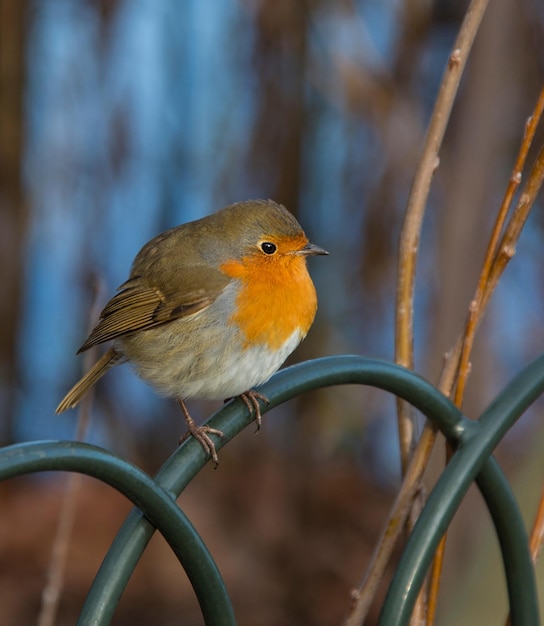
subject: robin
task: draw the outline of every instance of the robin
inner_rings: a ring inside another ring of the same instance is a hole
[[[255,412],[258,429],[261,422],[259,400],[268,400],[253,389],[269,379],[306,335],[315,317],[317,302],[315,288],[307,271],[306,258],[312,255],[327,255],[327,251],[309,242],[297,219],[282,206],[270,200],[251,200],[230,205],[207,217],[172,228],[150,240],[135,257],[129,278],[102,310],[99,322],[79,350],[78,354],[98,344],[113,340],[113,345],[67,394],[56,409],[57,413],[76,406],[82,397],[112,366],[128,361],[135,368],[137,375],[163,395],[176,398],[181,407],[190,435],[196,438],[217,466],[218,456],[210,434],[223,436],[222,432],[206,426],[196,426],[183,401],[190,398],[217,400],[240,396],[251,413]]]

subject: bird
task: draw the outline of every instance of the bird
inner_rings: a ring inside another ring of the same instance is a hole
[[[102,310],[99,320],[77,352],[81,353],[96,345],[112,341],[111,346],[95,364],[68,392],[56,409],[56,414],[75,407],[87,391],[112,367],[128,361],[136,374],[163,396],[175,398],[180,405],[187,427],[187,433],[179,442],[193,435],[217,467],[218,457],[212,435],[223,437],[221,430],[195,424],[185,404],[188,399],[224,400],[240,396],[251,414],[255,413],[258,430],[261,424],[260,400],[267,403],[267,398],[254,389],[268,380],[305,337],[314,320],[317,308],[316,290],[308,272],[306,258],[313,255],[328,255],[327,251],[309,241],[298,221],[285,207],[271,200],[257,199],[234,203],[200,219],[176,226],[158,235],[145,244],[134,259],[129,276]]]

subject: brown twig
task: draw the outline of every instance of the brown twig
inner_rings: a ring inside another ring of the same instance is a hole
[[[530,552],[533,563],[536,564],[544,542],[544,489],[543,487],[541,494],[538,508],[531,534],[529,545]],[[505,626],[511,626],[511,617],[509,613],[505,621]]]
[[[457,372],[457,377],[454,402],[458,408],[462,406],[466,384],[470,371],[470,358],[477,329],[482,319],[490,299],[508,262],[512,258],[515,246],[523,228],[542,182],[542,150],[531,171],[527,183],[501,239],[499,239],[512,203],[515,191],[519,185],[529,149],[544,108],[544,88],[540,93],[533,114],[527,121],[524,135],[511,177],[498,213],[487,249],[475,294],[470,304],[463,335],[459,339],[461,349],[458,359],[451,360],[450,369]],[[445,533],[437,550],[433,564],[429,589],[427,623],[431,626],[434,622],[447,535]],[[447,462],[452,454],[451,448],[447,452]]]
[[[529,545],[532,561],[536,564],[544,543],[544,489],[543,487],[541,494],[537,511],[531,534]],[[505,622],[505,626],[510,626],[511,622],[510,616],[509,614]]]
[[[432,563],[428,589],[426,623],[429,626],[433,624],[435,619],[438,601],[438,596],[440,585],[447,538],[447,533],[445,533],[442,538],[438,546]],[[452,444],[446,441],[446,464],[449,463],[454,451]]]
[[[54,626],[63,589],[70,542],[75,520],[77,504],[77,498],[80,488],[82,476],[78,474],[70,474],[67,479],[64,492],[48,568],[46,575],[46,585],[42,591],[40,612],[37,621],[37,626]],[[85,428],[81,425],[88,422],[93,394],[91,390],[82,402],[77,425],[78,441],[85,436]],[[90,359],[86,358],[85,363]]]
[[[392,513],[378,542],[365,576],[358,589],[353,592],[353,604],[349,615],[346,621],[346,626],[357,626],[363,623],[373,600],[375,593],[382,578],[396,543],[401,534],[405,522],[411,510],[412,504],[420,488],[421,479],[434,444],[435,431],[429,421],[424,428],[416,449],[419,453],[414,455],[408,467],[405,477],[392,508]]]
[[[491,291],[488,287],[494,263],[497,257],[499,240],[500,235],[503,230],[506,217],[511,206],[514,194],[520,183],[527,156],[544,107],[544,88],[540,93],[532,116],[528,118],[523,139],[510,180],[505,193],[493,230],[484,261],[475,295],[471,303],[465,330],[465,337],[459,365],[459,372],[454,400],[456,405],[460,407],[464,396],[464,391],[469,372],[469,361],[476,331],[476,323],[484,300],[489,298],[485,295]]]
[[[537,561],[544,544],[544,487],[542,490],[538,508],[531,534],[530,541],[530,550],[533,562]]]
[[[437,432],[432,423],[426,423],[405,476],[387,525],[378,544],[368,569],[368,573],[358,590],[354,594],[355,601],[346,624],[349,626],[362,623],[367,613],[395,544],[400,534],[410,509],[410,503],[416,493],[435,442]],[[538,158],[515,212],[499,245],[495,244],[500,229],[494,229],[491,238],[490,249],[493,245],[497,252],[488,274],[489,278],[479,307],[470,306],[479,314],[468,313],[475,332],[499,279],[515,249],[515,244],[542,182],[544,163],[541,165],[542,152]],[[459,370],[466,334],[466,330],[458,338],[454,347],[448,356],[439,384],[441,391],[447,395],[451,394]],[[522,162],[519,157],[505,197],[512,197],[518,180],[519,162],[523,163],[541,113],[542,93],[534,113],[528,123],[520,156],[524,154]],[[435,607],[431,606],[428,615],[433,619]],[[501,208],[498,219],[504,221]],[[466,374],[470,373],[467,364]]]
[[[445,71],[427,133],[421,158],[418,164],[409,197],[399,244],[399,253],[397,291],[395,352],[396,362],[409,368],[413,368],[413,307],[415,278],[420,234],[432,177],[439,163],[439,151],[451,112],[461,76],[465,66],[471,47],[489,0],[472,0],[468,8]],[[401,450],[401,466],[404,474],[415,444],[415,431],[413,421],[410,416],[407,403],[397,400],[397,408],[399,435]]]
[[[441,84],[410,193],[400,238],[397,287],[395,355],[396,362],[413,369],[413,309],[415,277],[420,234],[432,177],[439,164],[438,155],[460,80],[467,58],[489,0],[471,0],[452,51]],[[355,626],[363,623],[394,547],[409,513],[413,499],[419,488],[420,482],[434,444],[436,432],[432,425],[424,428],[416,446],[415,427],[407,404],[399,399],[397,403],[397,410],[402,474],[404,479],[387,524],[368,568],[367,574],[353,595],[354,601],[346,622],[346,626]]]
[[[46,584],[42,592],[40,610],[37,621],[37,626],[54,626],[64,583],[69,546],[74,525],[77,505],[77,497],[80,490],[82,476],[78,474],[71,474],[67,480],[63,497],[46,577]],[[84,440],[90,420],[92,402],[93,398],[93,389],[82,400],[76,427],[76,440]],[[94,280],[92,299],[93,303],[89,317],[92,324],[98,317],[97,305],[101,288],[100,282]],[[89,369],[95,357],[96,350],[92,349],[87,352],[83,364],[84,370]]]

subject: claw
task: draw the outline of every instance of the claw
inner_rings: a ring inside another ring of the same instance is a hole
[[[182,400],[178,400],[186,422],[188,430],[179,440],[180,445],[192,435],[200,444],[207,455],[211,457],[214,467],[217,468],[219,461],[215,445],[209,435],[210,434],[214,434],[222,438],[225,434],[221,431],[205,425],[199,426],[194,422]]]
[[[261,429],[262,419],[260,407],[259,400],[263,401],[267,405],[271,404],[269,400],[265,395],[253,390],[248,391],[243,393],[239,396],[249,410],[250,416],[255,411],[255,418],[257,426],[256,433]]]

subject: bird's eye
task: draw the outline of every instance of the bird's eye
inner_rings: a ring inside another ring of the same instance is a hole
[[[273,243],[265,241],[260,244],[260,246],[263,252],[268,255],[271,255],[275,253],[277,249],[277,246]]]

